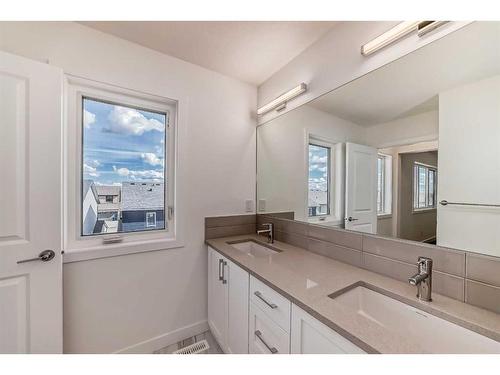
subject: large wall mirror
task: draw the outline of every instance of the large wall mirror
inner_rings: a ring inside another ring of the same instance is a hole
[[[492,255],[500,256],[500,22],[475,22],[424,47],[258,127],[257,136],[257,213],[292,212],[295,220],[416,241]]]

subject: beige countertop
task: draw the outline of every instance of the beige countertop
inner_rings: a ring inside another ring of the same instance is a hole
[[[266,245],[262,237],[255,235],[236,236],[207,240],[207,244],[263,282],[277,291],[367,352],[372,353],[428,353],[428,351],[418,343],[410,340],[400,333],[381,326],[343,306],[327,296],[360,281],[385,291],[387,295],[439,317],[448,320],[500,342],[500,315],[435,293],[432,302],[421,302],[416,297],[416,287],[390,278],[328,258],[285,243],[276,241],[272,246],[282,251],[278,253],[262,257],[252,257],[232,247],[227,242],[249,239],[254,240]]]

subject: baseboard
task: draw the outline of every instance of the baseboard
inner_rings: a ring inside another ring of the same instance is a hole
[[[181,340],[191,337],[209,330],[208,322],[205,320],[178,329],[155,337],[119,350],[114,352],[114,354],[150,354],[157,350],[178,342]]]

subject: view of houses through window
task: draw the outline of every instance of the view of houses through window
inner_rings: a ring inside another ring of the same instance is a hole
[[[414,202],[413,206],[415,210],[428,209],[436,208],[436,202],[437,180],[436,182],[437,170],[435,167],[424,165],[416,162],[414,165],[414,194],[413,192]]]
[[[308,150],[309,160],[308,193],[308,213],[309,217],[330,215],[330,176],[331,154],[331,148],[329,147],[310,143]]]
[[[110,233],[133,232],[166,228],[165,215],[165,162],[167,114],[84,97],[82,105],[82,210],[82,236]]]
[[[377,158],[377,213],[384,213],[385,207],[385,156],[379,154]]]

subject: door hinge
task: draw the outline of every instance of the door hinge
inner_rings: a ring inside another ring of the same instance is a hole
[[[174,207],[172,206],[168,206],[167,209],[168,216],[168,220],[172,220],[174,215]]]

